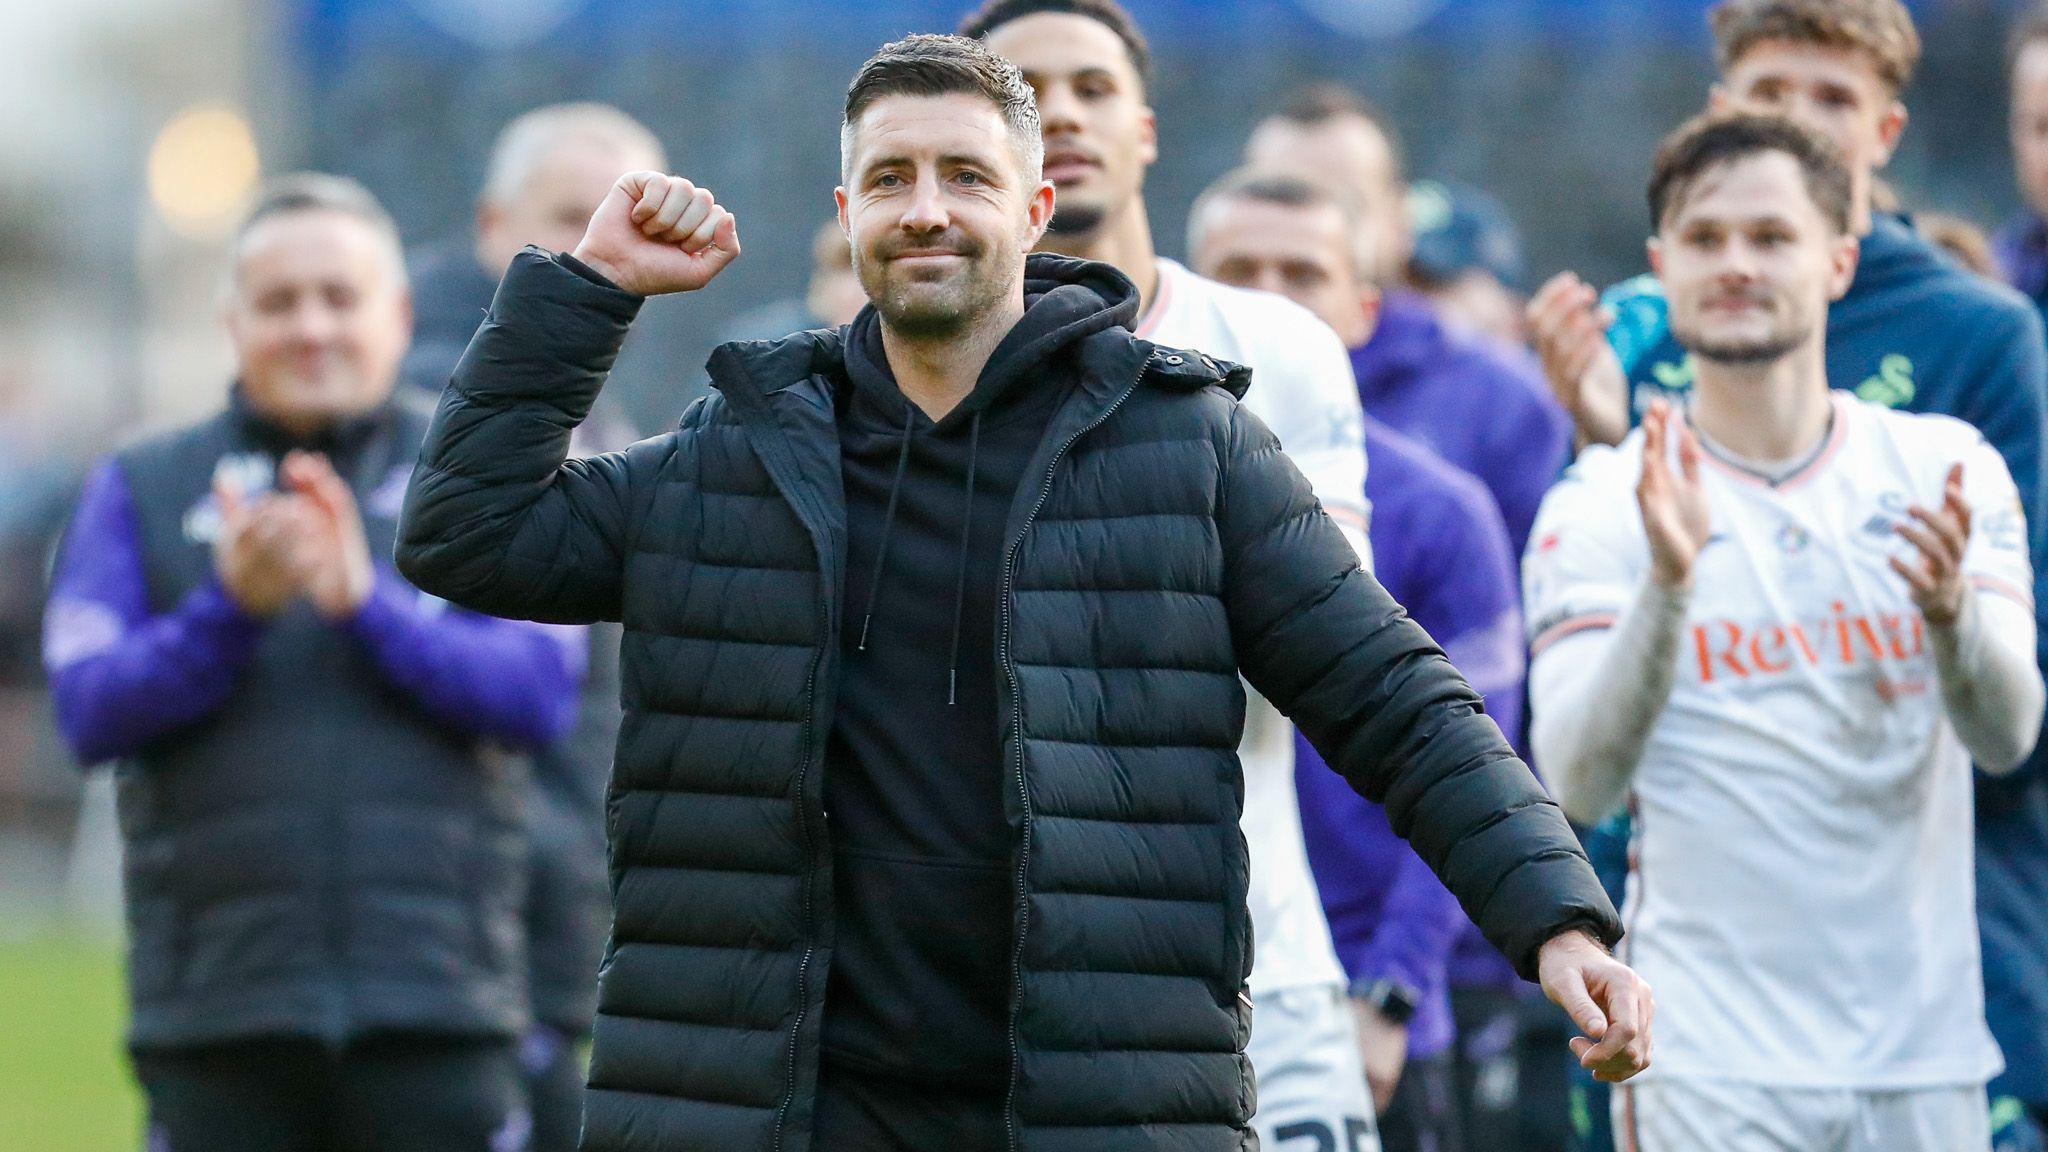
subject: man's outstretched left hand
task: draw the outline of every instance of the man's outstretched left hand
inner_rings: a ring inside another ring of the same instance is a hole
[[[1538,958],[1539,980],[1546,995],[1566,1011],[1584,1035],[1570,1040],[1573,1052],[1597,1080],[1610,1083],[1625,1081],[1650,1065],[1654,1006],[1650,985],[1585,932],[1576,929],[1556,935],[1541,947]]]

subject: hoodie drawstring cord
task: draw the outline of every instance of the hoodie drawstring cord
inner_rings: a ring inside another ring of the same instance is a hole
[[[966,488],[966,500],[961,536],[961,543],[956,571],[956,596],[950,653],[947,703],[954,706],[957,702],[957,675],[964,603],[964,587],[970,547],[979,435],[982,412],[976,411],[971,419]]]
[[[896,466],[888,499],[875,568],[856,650],[865,651],[873,612],[885,572],[897,503],[908,460],[915,414],[906,402],[905,418]]]

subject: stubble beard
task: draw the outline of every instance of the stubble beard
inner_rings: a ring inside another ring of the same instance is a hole
[[[886,269],[871,284],[864,268],[862,280],[881,320],[897,335],[920,342],[956,338],[973,329],[981,320],[1001,305],[1009,281],[999,273],[1002,253],[984,251],[972,257],[968,267],[952,283],[938,284],[892,281]]]
[[[1103,206],[1091,204],[1061,205],[1056,203],[1055,209],[1046,229],[1049,235],[1071,238],[1086,236],[1098,230],[1106,219],[1107,211]]]
[[[892,294],[876,298],[875,303],[878,314],[886,325],[899,335],[919,342],[954,338],[970,328],[975,317],[974,312],[963,304],[957,307],[946,307],[943,301],[908,302]]]
[[[1688,338],[1684,333],[1677,333],[1678,342],[1702,360],[1732,366],[1753,366],[1772,363],[1784,358],[1805,344],[1810,333],[1800,332],[1780,332],[1761,340],[1714,342]]]
[[[1764,336],[1718,340],[1679,320],[1674,310],[1671,319],[1673,337],[1685,349],[1702,360],[1733,367],[1752,367],[1773,363],[1795,352],[1814,337],[1818,324],[1812,318],[1798,315],[1788,316]]]

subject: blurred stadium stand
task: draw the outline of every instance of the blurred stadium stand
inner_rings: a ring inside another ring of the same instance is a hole
[[[358,176],[387,202],[415,246],[464,232],[489,140],[518,111],[570,97],[612,101],[653,126],[681,171],[713,187],[741,216],[748,255],[712,292],[649,317],[667,371],[617,383],[642,428],[665,426],[700,388],[702,358],[733,317],[795,291],[806,273],[811,232],[832,207],[838,106],[851,69],[879,43],[912,31],[950,29],[968,1],[876,0],[858,4],[790,0],[299,0],[79,0],[66,4],[13,4],[0,45],[0,360],[0,902],[57,868],[6,867],[7,859],[68,854],[80,786],[52,742],[37,681],[35,641],[43,559],[85,461],[118,441],[206,409],[222,394],[226,357],[213,314],[223,232],[256,174],[313,166]],[[1521,224],[1536,277],[1568,264],[1601,281],[1637,272],[1644,224],[1640,190],[1653,141],[1701,103],[1711,72],[1702,0],[1131,0],[1155,45],[1162,154],[1149,183],[1161,248],[1176,254],[1185,208],[1207,180],[1230,167],[1249,126],[1297,83],[1330,77],[1351,83],[1388,113],[1409,149],[1412,172],[1491,190]],[[1914,5],[1929,47],[1906,144],[1890,175],[1906,202],[1994,224],[2014,203],[2005,151],[2000,47],[2009,1],[1926,0]]]

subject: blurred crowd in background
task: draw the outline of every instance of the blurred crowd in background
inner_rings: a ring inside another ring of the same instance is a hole
[[[747,259],[702,296],[650,305],[606,394],[621,425],[661,430],[704,388],[703,358],[722,339],[769,336],[839,317],[860,299],[830,215],[844,79],[876,45],[911,31],[950,28],[962,7],[919,0],[768,0],[718,5],[672,0],[98,0],[73,5],[13,5],[0,38],[0,517],[0,935],[54,918],[110,928],[117,921],[111,815],[93,805],[52,725],[37,643],[50,551],[91,461],[115,447],[218,408],[231,361],[216,315],[228,237],[257,183],[274,173],[309,168],[359,178],[396,217],[417,275],[476,274],[478,204],[488,200],[490,151],[503,126],[528,109],[568,100],[610,103],[651,128],[671,168],[713,189],[747,221]],[[1371,101],[1405,155],[1407,212],[1416,243],[1408,276],[1452,322],[1517,342],[1525,296],[1560,268],[1604,285],[1641,272],[1645,164],[1659,137],[1698,109],[1715,70],[1701,0],[1132,0],[1152,42],[1162,149],[1146,185],[1162,255],[1181,257],[1186,213],[1204,186],[1239,162],[1250,130],[1309,82],[1331,80]],[[1966,262],[1997,272],[1986,236],[2022,208],[2008,141],[2005,41],[2017,4],[1999,0],[1921,0],[1912,7],[1926,47],[1904,145],[1885,173],[1891,194]],[[419,353],[444,366],[456,350],[421,346]]]
[[[748,260],[690,308],[651,308],[636,335],[647,370],[622,374],[609,391],[638,428],[663,428],[702,387],[704,355],[722,338],[787,330],[785,303],[803,294],[837,156],[835,116],[844,77],[875,45],[911,30],[945,26],[958,14],[909,0],[843,6],[788,0],[717,6],[629,0],[333,0],[272,4],[179,0],[106,0],[80,5],[16,7],[0,49],[0,341],[0,707],[0,838],[68,836],[78,789],[39,704],[36,635],[48,548],[90,459],[111,447],[209,410],[223,395],[228,352],[216,320],[223,239],[263,174],[306,168],[357,176],[391,209],[413,254],[467,243],[492,138],[517,113],[562,99],[597,99],[625,110],[656,132],[675,166],[719,191],[748,218]],[[1641,271],[1641,166],[1660,135],[1696,109],[1713,71],[1702,0],[1234,0],[1142,0],[1132,8],[1153,39],[1162,152],[1146,186],[1165,255],[1182,255],[1182,219],[1201,187],[1236,163],[1248,130],[1306,80],[1338,79],[1383,110],[1417,179],[1409,205],[1423,234],[1450,221],[1451,189],[1471,193],[1443,249],[1469,246],[1521,293],[1563,266],[1603,284]],[[1927,50],[1910,98],[1914,126],[1887,175],[1907,205],[1994,227],[2018,204],[2005,144],[2002,44],[2014,5],[1996,0],[1927,0],[1913,5]]]

